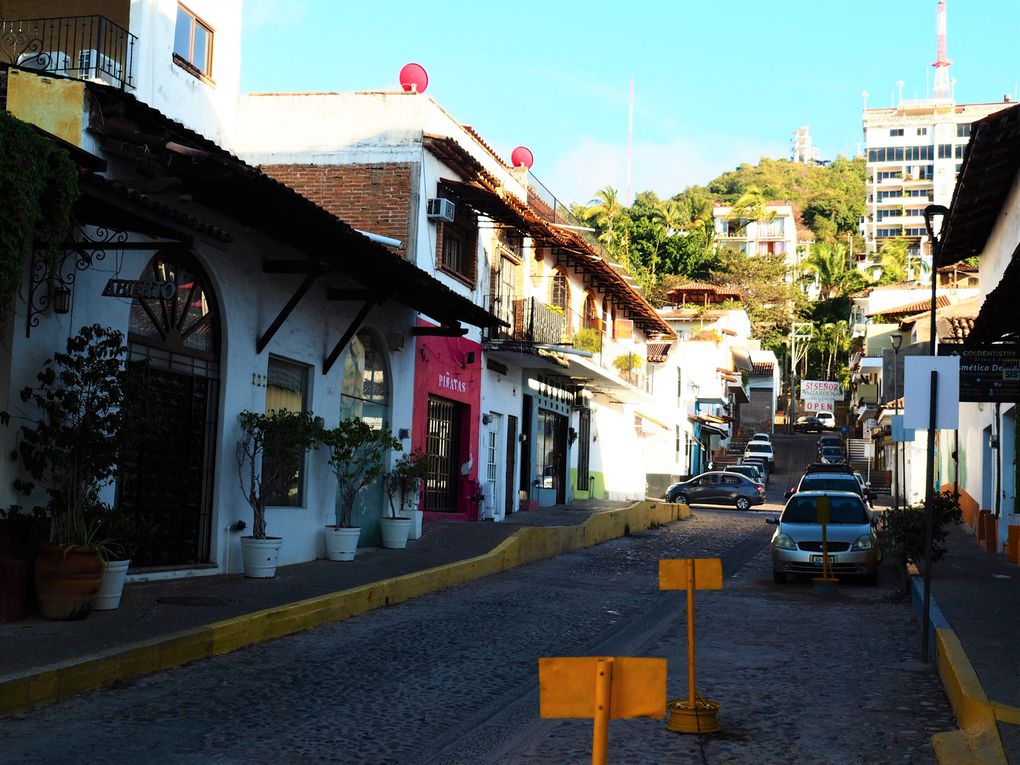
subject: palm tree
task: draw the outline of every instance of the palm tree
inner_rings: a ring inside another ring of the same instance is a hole
[[[850,264],[846,250],[842,245],[820,242],[813,246],[810,254],[801,263],[801,267],[817,276],[822,295],[827,299],[850,292],[862,285],[864,278],[854,265]]]
[[[734,203],[731,211],[727,217],[731,219],[743,220],[742,229],[752,222],[765,223],[773,221],[776,214],[774,210],[770,210],[767,205],[767,200],[760,189],[752,186],[747,188],[743,194]]]
[[[686,212],[681,204],[674,200],[658,200],[653,211],[653,218],[659,225],[665,240],[677,234],[686,221]],[[657,239],[652,253],[650,263],[651,273],[653,278],[657,270],[659,247],[659,242]]]
[[[609,247],[616,244],[615,227],[616,222],[625,209],[618,199],[618,193],[615,188],[607,186],[597,192],[585,212],[585,217],[589,220],[593,220],[601,231],[598,238]]]

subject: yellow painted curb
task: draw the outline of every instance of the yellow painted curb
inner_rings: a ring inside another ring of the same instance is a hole
[[[41,707],[89,690],[229,652],[251,645],[344,619],[570,551],[588,547],[652,527],[691,517],[689,506],[646,500],[624,508],[594,514],[580,526],[526,527],[517,531],[489,552],[476,557],[334,593],[247,614],[121,648],[111,653],[86,657],[0,677],[0,718]]]
[[[936,760],[942,765],[1007,765],[1007,760],[996,726],[996,707],[1000,706],[1006,713],[1014,708],[991,704],[987,697],[959,639],[952,629],[937,629],[936,634],[939,674],[961,730],[936,734],[931,738]]]

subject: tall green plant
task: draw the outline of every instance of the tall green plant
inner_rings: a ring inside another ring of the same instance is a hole
[[[39,241],[46,241],[42,254],[46,261],[49,275],[55,274],[61,250],[70,229],[72,208],[78,196],[77,168],[66,152],[40,134],[30,125],[5,112],[0,112],[0,189],[5,190],[0,195],[0,325],[5,319],[12,301],[22,282],[25,264]]]
[[[354,503],[358,494],[382,474],[388,451],[400,451],[402,447],[399,441],[389,433],[373,428],[361,419],[347,419],[341,421],[337,427],[324,433],[322,437],[323,444],[329,449],[329,461],[338,483],[339,500],[336,513],[336,527],[351,528]]]
[[[107,508],[99,499],[101,489],[114,479],[121,455],[132,439],[126,425],[126,406],[131,379],[124,363],[126,350],[121,332],[95,324],[81,329],[77,335],[68,338],[65,352],[56,354],[45,362],[37,377],[38,385],[21,390],[21,401],[32,406],[37,414],[20,428],[16,457],[20,459],[28,476],[15,481],[15,488],[27,497],[40,486],[44,487],[48,498],[46,504],[33,508],[34,514],[50,520],[52,541],[59,544],[90,545],[95,543],[98,524]],[[6,422],[11,416],[4,411],[2,417]]]
[[[285,410],[275,410],[268,413],[244,411],[239,415],[242,435],[236,446],[236,454],[240,484],[246,500],[253,510],[252,536],[256,539],[266,539],[266,507],[271,499],[285,494],[293,482],[305,454],[319,439],[322,431],[310,412],[293,412]]]
[[[923,561],[925,549],[925,507],[920,504],[905,508],[888,510],[885,515],[891,554],[904,578],[907,564],[911,563],[916,564]],[[959,494],[946,490],[934,496],[932,550],[932,563],[942,560],[946,551],[944,542],[948,534],[948,527],[952,524],[959,525],[962,521],[962,513],[959,501]]]

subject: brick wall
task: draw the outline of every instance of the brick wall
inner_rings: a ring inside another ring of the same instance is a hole
[[[400,240],[404,246],[397,252],[406,257],[409,238],[409,210],[413,163],[381,163],[348,165],[265,165],[261,167],[264,172],[295,190],[355,228]]]

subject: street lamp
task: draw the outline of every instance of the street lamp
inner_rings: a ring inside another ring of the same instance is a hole
[[[892,398],[894,405],[894,412],[898,412],[900,408],[898,404],[898,355],[903,338],[901,334],[897,333],[890,336],[890,341],[894,351],[893,378],[893,394]],[[898,510],[900,507],[900,481],[902,474],[899,465],[900,439],[894,442],[894,466],[894,505]],[[902,439],[902,433],[899,438]]]
[[[929,656],[932,551],[934,516],[934,495],[936,402],[938,385],[938,375],[934,368],[931,372],[929,398],[929,418],[927,436],[927,455],[925,497],[925,537],[923,583],[923,619],[921,657],[926,664]],[[924,219],[931,246],[931,288],[929,354],[933,358],[936,353],[936,304],[937,274],[943,229],[950,211],[945,206],[932,204],[924,208]]]

